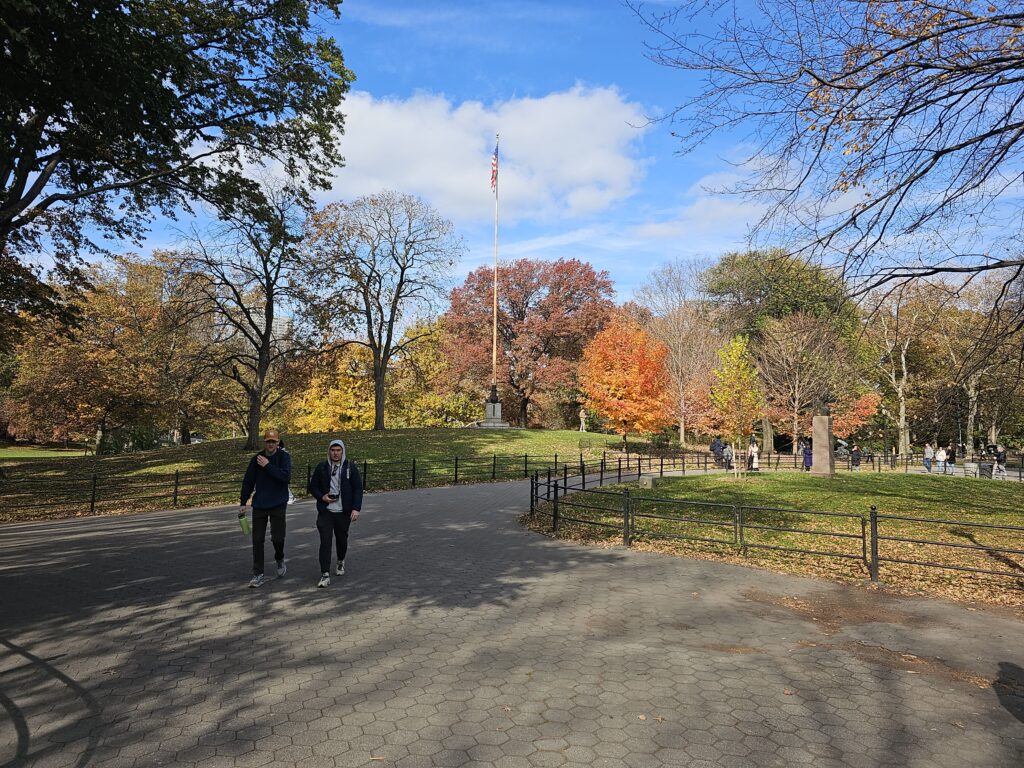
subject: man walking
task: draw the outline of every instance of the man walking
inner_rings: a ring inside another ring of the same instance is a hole
[[[340,576],[345,574],[345,561],[350,524],[359,518],[363,492],[363,485],[357,466],[347,459],[344,442],[340,440],[332,440],[328,449],[328,458],[318,464],[311,474],[307,492],[315,498],[318,513],[317,526],[320,537],[319,560],[321,575],[316,587],[321,588],[329,587],[332,543],[333,537],[337,556],[335,575]]]
[[[247,502],[252,498],[252,525],[253,575],[248,587],[257,588],[264,584],[264,552],[266,531],[269,521],[276,562],[276,571],[278,578],[284,576],[287,570],[284,557],[284,547],[286,528],[286,515],[292,466],[290,455],[279,448],[280,436],[277,430],[267,430],[264,435],[264,450],[253,457],[250,461],[242,483],[240,507],[240,514],[245,514]]]
[[[923,464],[927,473],[932,473],[932,465],[934,457],[934,451],[930,443],[926,443],[923,452]]]

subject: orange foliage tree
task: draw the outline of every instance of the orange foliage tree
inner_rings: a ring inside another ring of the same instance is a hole
[[[666,364],[668,350],[665,345],[653,338],[635,321],[619,315],[586,346],[578,373],[578,381],[588,407],[622,428],[624,441],[627,431],[651,431],[663,428],[671,423],[672,406],[669,391],[669,376]]]

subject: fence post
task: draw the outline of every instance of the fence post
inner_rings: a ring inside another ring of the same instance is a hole
[[[621,455],[618,459],[618,473],[617,482],[620,483],[622,482],[622,460]]]
[[[416,459],[414,456],[412,459],[412,471],[411,475],[412,481],[412,487],[416,487]]]
[[[627,548],[631,545],[630,497],[629,490],[624,488],[623,493],[623,543]]]
[[[173,497],[172,506],[176,507],[178,503],[180,472],[179,470],[175,470],[174,481]]]
[[[497,460],[496,452],[492,457],[492,480],[496,480]]]
[[[528,454],[524,454],[524,477],[527,477],[529,473],[528,470]]]
[[[97,475],[94,473],[92,477],[91,493],[90,502],[90,514],[93,514],[95,512],[95,508],[97,497]]]
[[[458,484],[458,472],[459,466],[458,457],[457,454],[454,458],[454,484]]]
[[[529,510],[531,517],[534,515],[535,509],[535,497],[536,483],[535,479],[532,475],[530,478],[530,506]]]
[[[557,474],[558,466],[558,456],[557,451],[554,455],[554,469]]]
[[[556,475],[556,480],[554,488],[554,494],[552,504],[552,531],[557,533],[559,524],[559,509],[558,505],[559,489]]]
[[[551,497],[551,484],[552,472],[550,466],[547,469],[546,494],[545,499],[550,501]]]
[[[660,463],[659,476],[664,478],[664,458],[663,454],[660,458]],[[685,455],[684,457],[684,473],[685,471]]]
[[[603,487],[604,481],[605,464],[604,457],[602,457],[599,468],[599,487]]]
[[[637,478],[638,483],[642,475],[642,457],[638,456],[637,471]]]
[[[580,457],[580,467],[581,485],[581,489],[586,490],[586,469],[582,454],[581,452]]]
[[[869,564],[870,579],[874,583],[879,582],[878,526],[877,507],[873,504],[870,508],[870,532],[871,560]]]
[[[744,519],[745,521],[744,509],[741,505],[737,508],[738,512],[738,521],[739,541],[742,555],[747,556],[747,548],[745,542]]]

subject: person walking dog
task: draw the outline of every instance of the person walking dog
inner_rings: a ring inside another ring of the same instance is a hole
[[[264,450],[252,457],[243,479],[240,500],[240,516],[245,514],[247,502],[252,498],[252,529],[253,575],[248,587],[257,588],[265,584],[264,569],[264,554],[266,530],[269,522],[276,563],[276,573],[279,578],[285,575],[287,568],[285,563],[284,548],[286,529],[286,516],[292,467],[291,456],[279,448],[280,436],[277,430],[270,429],[264,433]]]
[[[359,518],[363,493],[363,484],[357,466],[347,458],[343,440],[332,440],[328,448],[328,458],[317,465],[311,474],[307,491],[315,498],[318,515],[316,524],[320,537],[319,560],[321,576],[317,584],[318,588],[329,587],[332,543],[333,537],[337,556],[335,575],[344,575],[350,524]]]

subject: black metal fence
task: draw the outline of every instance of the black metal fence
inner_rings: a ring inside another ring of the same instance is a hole
[[[226,469],[218,472],[189,472],[69,475],[12,477],[0,478],[0,520],[93,515],[118,511],[137,511],[149,509],[171,509],[229,503],[238,497],[243,469]],[[599,465],[607,470],[608,476],[629,477],[647,471],[709,471],[715,468],[714,460],[706,454],[693,453],[670,457],[655,457],[632,454],[610,457],[605,453],[598,459],[589,458],[584,454],[518,455],[456,456],[440,458],[415,457],[405,460],[358,462],[367,491],[399,490],[419,487],[525,479],[538,472],[575,472],[579,467]],[[293,466],[292,489],[300,499],[304,497],[313,464]]]
[[[555,533],[565,522],[615,532],[627,547],[638,537],[681,540],[721,546],[745,555],[753,549],[856,561],[873,583],[879,581],[882,564],[917,566],[1014,578],[1024,589],[1024,526],[1005,525],[886,514],[873,505],[863,513],[808,510],[673,499],[632,493],[629,489],[612,491],[600,487],[606,481],[617,482],[618,474],[603,473],[601,464],[584,465],[579,475],[536,473],[531,479],[530,514],[547,516]],[[983,567],[940,559],[936,554],[944,550],[977,555],[1002,567]],[[990,541],[978,540],[983,532]]]

